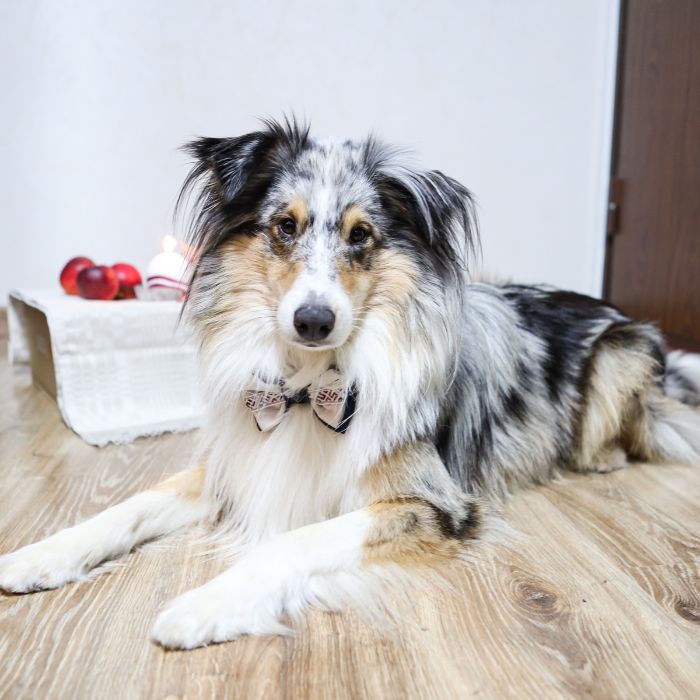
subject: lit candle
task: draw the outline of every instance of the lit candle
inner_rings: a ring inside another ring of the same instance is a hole
[[[186,258],[177,251],[177,241],[173,235],[166,235],[163,239],[163,251],[157,255],[150,261],[147,272],[147,284],[150,289],[157,288],[175,290],[183,294],[188,290],[187,278],[188,272]]]

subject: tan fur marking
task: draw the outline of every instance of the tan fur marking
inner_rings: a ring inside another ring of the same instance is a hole
[[[218,296],[215,311],[223,310],[227,312],[230,308],[240,305],[242,301],[250,301],[249,296],[254,295],[257,302],[270,306],[266,294],[267,290],[260,286],[265,280],[269,257],[264,247],[264,242],[260,236],[238,236],[223,245],[220,252],[222,261],[221,270],[223,274],[223,288]]]
[[[375,262],[368,271],[356,264],[349,266],[341,264],[337,269],[342,286],[351,297],[356,308],[372,307],[374,313],[384,315],[390,325],[400,334],[405,322],[405,306],[409,298],[415,293],[417,286],[418,271],[415,265],[406,254],[399,251],[383,249],[377,252]],[[401,340],[402,335],[396,337]]]
[[[265,248],[265,243],[261,236],[237,236],[222,245],[218,253],[220,264],[220,272],[217,278],[219,288],[215,298],[215,303],[208,309],[206,318],[202,319],[208,327],[208,332],[203,334],[202,351],[205,356],[218,342],[218,332],[228,330],[231,319],[241,315],[245,311],[255,311],[260,318],[268,317],[274,321],[273,298],[268,277],[268,264],[270,257]]]
[[[380,308],[384,307],[387,303],[396,307],[403,307],[407,300],[417,291],[418,269],[410,257],[401,251],[385,249],[379,252],[375,266],[376,284],[374,290],[374,305]]]
[[[296,261],[291,262],[278,258],[270,258],[268,265],[268,275],[273,293],[279,298],[286,294],[294,283],[303,270],[303,263]]]
[[[370,309],[374,315],[384,317],[385,325],[395,332],[388,334],[389,352],[399,360],[400,349],[412,341],[407,338],[406,319],[406,308],[409,300],[417,291],[418,270],[414,262],[405,253],[396,250],[382,249],[377,252],[375,261],[370,270],[351,270],[345,275],[341,272],[339,276],[344,287],[352,297],[356,308]],[[363,298],[361,292],[363,288],[360,283],[367,289]]]
[[[358,262],[349,262],[340,258],[336,270],[342,286],[356,304],[360,304],[371,288],[376,276],[372,271],[367,271]],[[341,220],[340,235],[342,240],[347,241],[351,230],[359,224],[364,224],[371,231],[371,227],[367,222],[367,215],[358,205],[352,205],[343,212]],[[371,240],[366,243],[368,248],[374,244]]]
[[[348,266],[345,262],[341,261],[336,268],[341,284],[348,295],[356,302],[361,301],[358,297],[362,292],[366,293],[372,286],[372,273],[363,269],[362,267],[356,264],[352,264]]]
[[[363,224],[371,230],[371,226],[367,222],[367,215],[358,205],[351,205],[343,212],[341,223],[341,235],[344,240],[347,240],[351,230],[358,225]]]
[[[391,561],[403,564],[420,565],[438,558],[450,558],[459,551],[460,541],[445,534],[438,521],[439,511],[430,503],[440,503],[445,510],[457,512],[464,503],[464,497],[450,478],[431,443],[420,442],[407,445],[382,458],[365,474],[363,486],[374,503],[368,509],[375,521],[364,545],[363,562],[368,563]]]
[[[173,492],[185,500],[191,501],[195,501],[199,499],[201,495],[203,487],[205,474],[205,469],[204,465],[199,465],[192,469],[179,472],[151,488],[150,490],[169,492]]]
[[[225,245],[222,250],[224,257],[224,269],[231,288],[238,294],[255,291],[257,301],[262,301],[266,307],[270,309],[270,301],[283,295],[288,291],[304,267],[301,262],[292,262],[269,254],[265,247],[263,238],[259,236],[237,237]],[[238,306],[245,302],[245,297],[238,297]]]
[[[286,209],[286,214],[291,217],[296,221],[299,231],[303,230],[309,222],[309,211],[307,202],[301,198],[297,197],[291,201]]]
[[[236,236],[222,246],[222,254],[224,258],[224,270],[234,284],[236,289],[240,290],[257,281],[257,276],[261,274],[266,268],[269,257],[265,249],[263,237],[257,236]]]
[[[457,553],[459,546],[457,541],[444,537],[441,533],[432,508],[420,499],[408,498],[374,504],[367,509],[375,520],[364,545],[363,564],[370,564],[389,561],[405,565],[425,565],[427,560],[449,558]]]

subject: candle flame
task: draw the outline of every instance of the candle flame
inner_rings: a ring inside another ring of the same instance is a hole
[[[173,236],[167,233],[162,240],[162,247],[165,252],[170,253],[176,250],[177,244],[177,239]]]

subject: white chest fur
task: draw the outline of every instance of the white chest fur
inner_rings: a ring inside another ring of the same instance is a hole
[[[257,429],[252,414],[244,406],[235,406],[224,415],[211,416],[206,430],[209,437],[208,446],[206,491],[223,508],[222,527],[233,530],[247,541],[258,542],[285,531],[341,514],[360,507],[363,501],[360,485],[361,470],[348,436],[336,433],[321,423],[313,414],[308,404],[291,406],[281,423],[272,431],[263,433]]]

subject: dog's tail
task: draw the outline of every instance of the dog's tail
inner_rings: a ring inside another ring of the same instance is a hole
[[[658,387],[648,390],[642,399],[642,415],[636,431],[634,450],[647,459],[700,464],[700,355],[674,351],[667,355],[665,372],[661,386],[661,392]]]
[[[664,381],[664,394],[669,397],[691,406],[700,406],[700,354],[690,353],[677,350],[667,354]]]

